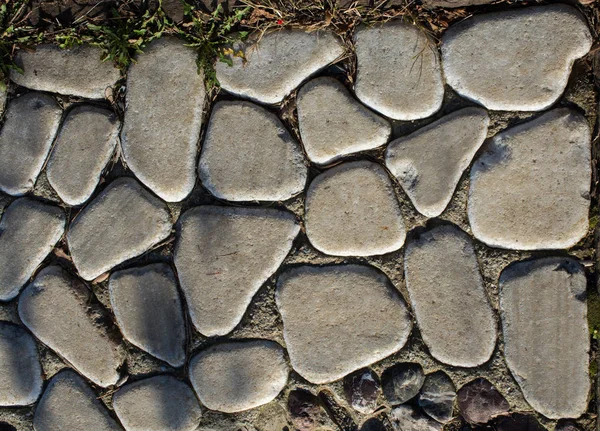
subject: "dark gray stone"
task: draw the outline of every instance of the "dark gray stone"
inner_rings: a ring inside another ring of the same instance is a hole
[[[509,404],[502,394],[487,380],[483,378],[478,378],[466,384],[458,390],[458,406],[463,417],[469,422],[482,424],[486,423],[496,416],[508,412],[510,408]]]
[[[445,423],[451,420],[453,416],[453,407],[456,396],[455,386],[449,376],[441,371],[426,375],[424,383],[419,396],[418,403],[425,413],[440,423]]]
[[[419,392],[424,383],[425,377],[423,370],[420,364],[414,363],[400,363],[389,368],[384,371],[381,378],[383,387],[383,392],[387,399],[392,405],[403,404],[416,396]]]

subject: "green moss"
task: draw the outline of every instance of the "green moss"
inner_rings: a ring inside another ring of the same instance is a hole
[[[600,339],[600,295],[594,290],[590,290],[587,295],[588,315],[588,323],[590,334],[595,339]]]
[[[591,362],[590,360],[589,371],[590,377],[591,379],[595,379],[597,375],[598,371],[598,363],[596,359],[594,358],[592,358]]]

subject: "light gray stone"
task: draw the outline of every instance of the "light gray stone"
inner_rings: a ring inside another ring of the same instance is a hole
[[[117,179],[107,186],[105,190],[82,210],[71,224],[67,235],[67,239],[73,262],[82,278],[92,280],[119,264],[143,253],[169,236],[172,226],[171,216],[166,205],[147,191],[134,179],[127,177]]]
[[[442,55],[446,79],[449,85],[462,96],[475,101],[490,109],[499,110],[537,111],[548,108],[560,97],[566,86],[574,60],[582,57],[590,50],[592,39],[585,20],[574,7],[561,4],[522,8],[473,16],[453,26],[445,32],[442,41]]]
[[[218,102],[213,108],[202,150],[198,168],[200,178],[204,186],[217,198],[233,201],[283,201],[303,191],[307,176],[307,169],[300,145],[294,140],[281,122],[274,114],[255,104],[241,101]]]
[[[577,418],[586,411],[590,389],[589,362],[590,339],[587,325],[586,280],[584,268],[573,259],[555,257],[519,262],[508,267],[502,272],[499,280],[501,313],[505,347],[504,352],[507,364],[529,404],[538,412],[551,419],[566,418]]]
[[[463,367],[474,367],[485,363],[491,356],[495,347],[497,331],[493,310],[490,305],[485,290],[471,239],[468,235],[453,225],[444,225],[429,230],[407,244],[404,263],[406,283],[413,309],[424,341],[433,357],[446,364]]]
[[[159,263],[114,272],[110,277],[109,290],[111,306],[119,326],[125,338],[133,344],[175,367],[181,367],[185,361],[185,352],[184,348],[186,335],[182,304],[177,288],[177,283],[172,270],[167,264]]]
[[[389,417],[391,423],[395,431],[442,431],[443,425],[427,417],[410,405],[401,405],[391,410]]]
[[[121,136],[124,160],[136,176],[157,195],[168,202],[180,201],[189,195],[196,182],[196,164],[203,113],[206,95],[203,72],[199,70],[196,62],[197,53],[194,49],[185,46],[183,41],[175,38],[165,37],[154,41],[137,58],[128,71],[125,119]]]
[[[260,102],[272,104],[280,102],[308,77],[333,62],[344,54],[344,49],[340,40],[331,32],[323,31],[310,33],[303,30],[289,30],[285,29],[261,35],[255,34],[244,43],[236,43],[233,47],[234,55],[229,56],[234,66],[218,61],[215,67],[217,78],[222,88],[228,92]]]
[[[42,370],[35,340],[32,336],[21,327],[9,322],[0,321],[0,407],[21,406],[33,404],[38,398],[42,391],[43,379]]]
[[[117,431],[122,430],[121,426],[111,417],[106,407],[83,378],[70,369],[65,369],[54,376],[50,381],[35,411],[33,425],[36,431],[76,430],[97,431]]]
[[[455,387],[452,381],[448,375],[442,371],[438,371],[426,376],[418,401],[419,405],[424,412],[432,418],[441,423],[448,423],[453,417],[453,406],[457,396]]]
[[[159,375],[134,382],[119,389],[113,396],[113,407],[120,420],[127,431],[192,431],[197,428],[201,415],[200,405],[192,389],[185,383],[170,375]]]
[[[316,177],[310,185],[306,196],[305,213],[306,233],[312,245],[323,253],[340,256],[364,256],[385,254],[400,249],[404,243],[406,232],[399,204],[387,172],[379,164],[367,161],[344,163],[328,170]]]
[[[334,78],[328,77],[320,77],[309,82],[299,90],[297,98],[298,121],[300,133],[304,147],[310,160],[319,164],[325,164],[336,160],[345,155],[378,147],[386,144],[391,133],[391,126],[389,122],[371,111],[354,99],[344,85]]]
[[[190,362],[190,380],[202,404],[210,409],[230,413],[247,410],[267,403],[274,399],[286,385],[289,371],[284,355],[284,351],[279,344],[266,340],[246,340],[228,342],[214,345],[202,351],[193,357]]]
[[[56,265],[44,268],[29,285],[25,288],[20,297],[18,307],[19,316],[23,322],[38,339],[57,353],[82,374],[99,386],[106,387],[116,384],[119,378],[118,369],[123,361],[124,354],[120,345],[111,335],[108,328],[100,322],[104,319],[108,319],[107,312],[98,306],[91,307],[92,292],[85,286]]]
[[[390,143],[386,152],[386,165],[392,174],[396,177],[418,211],[428,217],[438,217],[444,210],[450,201],[464,170],[468,167],[480,146],[485,140],[489,123],[489,116],[485,110],[477,108],[466,108],[452,113],[406,137],[402,137]]]
[[[361,27],[355,32],[354,40],[357,59],[357,73],[355,87],[356,96],[366,105],[388,117],[398,120],[413,120],[427,117],[438,111],[442,104],[444,93],[444,86],[439,55],[435,43],[427,37],[425,33],[416,26],[398,20],[370,27]]]
[[[412,327],[411,319],[403,299],[384,274],[368,266],[354,265],[323,266],[304,266],[288,269],[279,276],[276,293],[276,302],[283,320],[284,336],[292,366],[301,376],[313,383],[318,384],[335,381],[354,371],[378,361],[401,349],[406,342]]]
[[[3,127],[0,131],[0,190],[11,195],[22,195],[32,190],[45,162],[60,122],[62,111],[53,98],[48,95],[32,92],[11,100],[8,105]]]
[[[51,44],[37,45],[34,51],[28,50],[18,50],[15,61],[23,70],[23,74],[13,70],[10,74],[11,80],[19,85],[37,90],[76,96],[94,99],[101,99],[111,95],[116,81],[120,79],[120,71],[114,67],[111,61],[102,61],[102,52],[100,48],[88,45],[84,45],[71,49],[60,49],[57,45]]]
[[[253,297],[266,280],[276,271],[290,250],[293,242],[300,229],[293,214],[275,209],[203,206],[188,210],[180,219],[180,227],[174,255],[174,259],[182,289],[185,295],[192,322],[199,332],[207,336],[224,335],[232,331],[242,318]]]
[[[72,109],[68,114],[61,127],[47,163],[46,174],[49,182],[64,202],[73,206],[81,205],[89,199],[98,184],[102,172],[112,155],[118,140],[119,123],[116,117],[111,111],[90,105],[81,105]]]
[[[2,216],[0,223],[0,301],[8,301],[14,298],[24,286],[64,233],[66,218],[63,210],[56,206],[47,204],[28,198],[19,198],[9,205]]]
[[[590,198],[591,165],[590,156],[591,134],[589,125],[583,116],[566,108],[559,108],[548,112],[540,117],[500,133],[484,146],[484,152],[476,159],[471,170],[468,209],[469,220],[474,236],[481,241],[493,247],[527,250],[568,248],[574,245],[587,233]]]

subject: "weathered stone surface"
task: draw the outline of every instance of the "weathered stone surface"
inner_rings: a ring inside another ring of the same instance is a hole
[[[196,429],[201,416],[200,406],[194,393],[188,385],[172,376],[166,375],[159,375],[134,382],[126,385],[119,389],[113,396],[113,407],[121,422],[127,431],[159,431],[163,430],[184,431],[191,431]]]
[[[354,99],[344,85],[334,78],[328,77],[320,77],[309,82],[299,90],[297,98],[298,121],[301,138],[308,156],[314,163],[325,164],[334,161],[345,155],[378,147],[387,143],[391,133],[391,126],[389,122],[371,111]]]
[[[405,403],[416,396],[420,391],[425,379],[425,376],[421,365],[417,363],[400,363],[388,368],[383,372],[382,377],[383,392],[388,401],[393,405]]]
[[[253,297],[261,286],[278,268],[290,250],[293,242],[300,229],[293,214],[275,209],[206,206],[200,206],[187,211],[181,218],[174,258],[181,286],[186,298],[192,321],[199,332],[207,336],[224,335],[232,331],[242,318]]]
[[[385,254],[399,249],[404,243],[406,232],[398,201],[387,173],[380,165],[369,161],[356,161],[342,164],[328,170],[316,177],[311,183],[307,192],[305,214],[306,233],[312,245],[323,253],[341,256],[364,256]]]
[[[412,305],[423,339],[433,357],[440,361],[454,366],[471,367],[481,365],[490,358],[494,350],[497,333],[496,322],[484,288],[477,260],[470,237],[454,225],[442,225],[423,233],[408,244],[406,248],[404,265],[405,269],[406,283]]]
[[[111,61],[102,62],[102,52],[100,48],[84,45],[71,49],[62,49],[52,44],[37,45],[34,51],[26,50],[19,50],[14,61],[24,70],[23,74],[13,70],[10,74],[11,80],[17,84],[31,89],[95,99],[102,99],[112,94],[112,88],[120,76],[119,70],[113,66]]]
[[[64,121],[58,134],[46,167],[46,175],[51,185],[66,204],[76,206],[85,203],[97,186],[102,172],[112,155],[118,140],[119,123],[116,117],[111,111],[90,105],[80,105],[71,110]]]
[[[125,338],[133,344],[175,367],[182,366],[185,361],[185,352],[184,347],[186,335],[182,304],[177,288],[177,283],[172,270],[167,264],[159,263],[114,272],[110,277],[109,288],[111,306],[119,326]]]
[[[0,321],[0,407],[23,406],[34,403],[42,392],[43,378],[36,343],[32,336],[22,328],[10,322]]]
[[[299,431],[314,431],[321,428],[319,427],[328,421],[326,421],[326,414],[318,397],[307,390],[299,389],[294,389],[289,394],[287,404],[288,409],[292,423],[295,429]]]
[[[58,266],[51,266],[42,270],[30,284],[25,288],[20,297],[18,307],[19,315],[22,321],[38,339],[65,359],[76,369],[96,384],[103,387],[113,385],[119,380],[119,368],[124,358],[120,345],[111,337],[106,326],[102,325],[101,320],[107,318],[105,310],[98,306],[90,307],[92,295],[88,288],[70,276]]]
[[[442,55],[446,80],[460,95],[495,110],[539,111],[549,107],[560,97],[566,86],[574,60],[585,55],[591,47],[592,37],[584,19],[573,7],[561,4],[523,8],[473,16],[451,27],[442,37]]]
[[[171,216],[166,205],[147,191],[135,179],[123,177],[112,182],[100,195],[90,202],[70,225],[67,239],[73,261],[80,275],[87,280],[92,280],[120,263],[140,255],[170,235],[172,224]]]
[[[230,413],[250,409],[267,403],[274,399],[287,383],[289,369],[284,357],[284,352],[280,345],[274,342],[266,340],[246,340],[222,343],[212,346],[194,356],[190,362],[190,380],[201,402],[210,409]]]
[[[591,171],[590,158],[591,131],[588,124],[583,116],[566,108],[559,108],[549,112],[536,119],[514,127],[496,135],[485,147],[485,152],[474,162],[471,173],[468,207],[469,220],[474,236],[490,246],[523,250],[568,248],[574,245],[587,233]]]
[[[519,262],[508,267],[501,274],[499,282],[501,314],[505,346],[504,351],[507,364],[515,379],[521,388],[526,399],[533,408],[548,418],[577,418],[586,411],[590,384],[588,365],[590,345],[587,320],[586,289],[585,269],[573,259],[556,257]]]
[[[196,182],[196,163],[205,97],[204,77],[203,72],[198,70],[196,62],[197,54],[194,49],[184,46],[184,42],[175,38],[166,37],[153,41],[137,58],[128,71],[125,119],[121,136],[124,160],[136,176],[148,187],[161,198],[170,202],[181,201],[190,193]]]
[[[274,114],[259,106],[249,102],[235,101],[231,102],[218,102],[213,108],[203,145],[198,169],[200,178],[204,186],[216,197],[232,201],[282,201],[290,198],[304,190],[307,174],[307,170],[300,145],[293,139],[279,119]]]
[[[442,431],[443,425],[427,417],[410,405],[401,405],[390,411],[389,418],[391,423],[395,431]]]
[[[357,265],[338,265],[325,267],[303,266],[289,269],[280,275],[277,285],[276,301],[283,320],[284,336],[292,366],[298,373],[311,382],[319,384],[333,381],[384,358],[403,347],[411,330],[411,320],[404,301],[385,275],[370,267]]]
[[[23,195],[32,189],[42,169],[60,122],[62,111],[53,98],[44,94],[32,92],[17,98],[12,99],[8,106],[3,125],[0,131],[0,190],[11,195]]]
[[[27,282],[37,268],[51,251],[64,232],[66,221],[65,213],[59,207],[47,204],[28,198],[19,198],[10,204],[3,214],[0,223],[0,301],[7,301],[13,299]]]
[[[389,144],[386,153],[386,165],[390,171],[398,180],[418,211],[428,217],[436,217],[442,213],[447,206],[465,169],[469,166],[475,154],[485,139],[489,122],[489,116],[485,110],[476,108],[466,108],[454,112],[429,125],[418,130],[412,134],[398,139]]]
[[[54,376],[50,381],[35,411],[33,424],[36,431],[77,430],[102,431],[117,431],[122,430],[121,426],[111,417],[107,409],[84,379],[70,369],[65,369]]]
[[[519,413],[515,413],[509,416],[505,416],[498,418],[496,425],[496,431],[547,431],[537,420],[534,416]]]
[[[442,104],[444,93],[444,85],[441,70],[441,62],[434,42],[415,26],[397,20],[371,27],[361,27],[356,32],[354,38],[357,61],[357,72],[355,88],[356,96],[369,107],[391,118],[398,120],[413,120],[427,117],[438,111]]]
[[[478,378],[466,384],[460,388],[457,394],[458,398],[458,406],[463,417],[469,422],[479,424],[485,424],[498,415],[508,412],[510,408],[509,404],[502,394],[487,380],[483,378]]]
[[[439,371],[426,376],[418,401],[419,405],[427,415],[441,423],[445,423],[451,420],[453,416],[453,406],[457,395],[454,384],[447,374],[442,371]]]
[[[361,413],[366,414],[373,413],[377,407],[377,402],[382,389],[377,374],[369,369],[364,369],[346,377],[344,380],[344,390],[346,397],[353,408]]]
[[[229,56],[233,63],[232,68],[223,62],[217,62],[215,67],[217,78],[222,88],[233,94],[261,102],[271,104],[280,102],[309,76],[333,62],[345,52],[340,40],[331,32],[317,32],[309,33],[302,30],[285,30],[270,32],[261,37],[257,34],[250,37],[248,41],[241,43],[237,43],[232,47],[235,53],[244,52],[243,58],[238,55]]]

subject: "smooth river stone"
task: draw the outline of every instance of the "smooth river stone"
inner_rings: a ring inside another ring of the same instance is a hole
[[[432,418],[441,423],[448,423],[453,417],[453,412],[454,402],[457,396],[455,387],[452,381],[448,375],[442,371],[438,371],[426,376],[425,380],[418,399],[418,404],[425,413]]]
[[[442,431],[443,425],[429,418],[412,406],[407,404],[405,405],[401,405],[392,409],[389,415],[389,418],[394,431]]]
[[[510,405],[502,394],[487,380],[483,378],[478,378],[461,387],[458,391],[458,406],[462,416],[467,422],[478,424],[485,424],[497,416],[506,413],[510,410]]]

